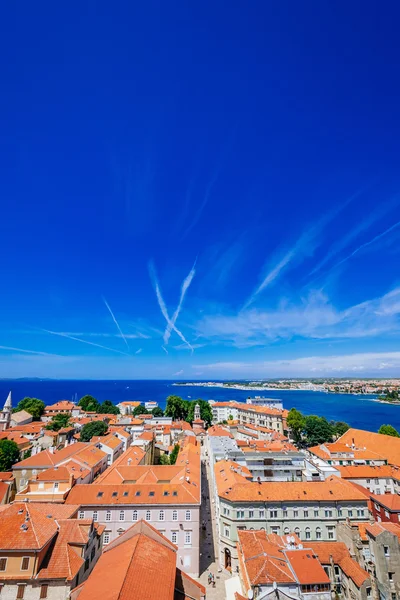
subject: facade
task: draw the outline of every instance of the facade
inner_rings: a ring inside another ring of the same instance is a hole
[[[134,410],[136,407],[141,405],[141,401],[125,401],[116,405],[119,410],[120,410],[120,414],[124,416],[128,415],[132,415]]]
[[[61,466],[48,469],[33,477],[28,482],[27,486],[21,490],[15,497],[16,501],[63,503],[74,485],[79,484],[89,483],[91,478],[91,473],[89,469],[79,468],[71,460]]]
[[[104,473],[98,484],[74,486],[65,502],[82,506],[77,518],[91,518],[105,526],[104,542],[105,546],[120,536],[133,524],[142,519],[146,520],[178,547],[178,566],[194,576],[199,576],[199,539],[201,492],[200,459],[200,446],[193,437],[187,437],[181,448],[175,465],[167,466],[136,465],[125,463],[125,454]]]
[[[336,541],[336,527],[339,522],[346,520],[368,521],[369,517],[368,506],[368,498],[351,484],[333,476],[325,482],[253,482],[251,472],[238,465],[229,461],[220,461],[214,466],[215,474],[215,506],[219,540],[219,548],[221,564],[226,564],[225,555],[228,549],[232,558],[232,562],[236,567],[237,561],[236,544],[238,540],[238,531],[264,529],[268,533],[275,533],[279,535],[286,535],[293,531],[303,542],[320,541]]]
[[[231,417],[233,421],[238,419],[238,403],[233,401],[227,402],[222,402],[208,401],[211,406],[213,415],[213,423],[219,423],[230,420]]]
[[[41,599],[62,600],[68,598],[70,591],[80,582],[86,579],[101,553],[103,528],[89,520],[81,521],[72,518],[76,513],[78,507],[58,505],[38,504],[14,503],[0,513],[0,594],[6,600],[37,600]]]
[[[341,466],[337,467],[341,477],[357,484],[365,488],[375,495],[392,494],[397,493],[398,487],[400,480],[400,471],[388,465],[375,466],[367,465],[357,465],[355,466]]]
[[[142,520],[133,525],[113,542],[107,546],[89,578],[72,592],[70,600],[90,600],[103,597],[109,600],[205,600],[206,594],[205,588],[176,566],[179,561],[177,547],[146,522]]]
[[[0,431],[4,431],[8,429],[10,426],[12,411],[12,406],[11,391],[10,391],[8,396],[3,407],[3,409],[0,413]]]
[[[28,424],[32,422],[33,418],[31,414],[24,410],[22,410],[11,414],[10,427],[14,427],[20,425]]]
[[[248,404],[260,406],[266,406],[274,408],[281,410],[283,410],[283,401],[279,399],[269,398],[258,396],[256,396],[252,398],[250,397],[246,399],[246,403]]]
[[[383,452],[383,446],[380,453],[364,448],[360,448],[353,444],[349,445],[344,443],[339,440],[333,443],[327,443],[317,446],[308,448],[311,457],[316,457],[326,461],[329,465],[336,466],[369,465],[379,466],[388,464]]]

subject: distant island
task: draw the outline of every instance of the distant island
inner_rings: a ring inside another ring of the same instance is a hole
[[[400,404],[400,379],[337,379],[330,378],[326,379],[295,379],[239,381],[229,381],[217,382],[213,381],[205,382],[177,382],[172,385],[178,386],[215,387],[248,391],[288,390],[311,391],[341,394],[372,395],[379,396],[377,401],[387,403]]]

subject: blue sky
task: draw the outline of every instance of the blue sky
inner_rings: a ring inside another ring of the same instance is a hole
[[[54,2],[6,4],[3,8],[0,41],[2,49],[0,110],[2,115],[0,252],[1,262],[0,376],[205,379],[286,376],[400,376],[400,149],[398,4],[305,2],[149,2],[72,2],[66,7]]]

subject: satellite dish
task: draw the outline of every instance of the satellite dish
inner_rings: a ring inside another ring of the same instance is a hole
[[[253,599],[254,595],[253,591],[251,588],[248,592],[248,599],[251,600]]]

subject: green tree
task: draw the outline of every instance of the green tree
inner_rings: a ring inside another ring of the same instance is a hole
[[[231,421],[233,420],[233,416],[231,413],[228,417],[228,420]]]
[[[161,454],[159,460],[159,464],[162,465],[168,465],[170,464],[170,460],[167,454]]]
[[[84,425],[81,430],[80,435],[80,440],[83,442],[89,442],[92,438],[92,437],[105,435],[108,429],[108,425],[102,421],[93,421]]]
[[[327,421],[325,417],[320,417],[313,415],[305,417],[305,421],[304,432],[308,446],[313,446],[321,444],[327,442],[331,442],[334,434],[334,430],[331,424]]]
[[[200,416],[202,420],[204,420],[207,426],[211,425],[213,418],[211,405],[207,401],[200,399],[190,402],[188,414],[186,418],[188,422],[192,423],[194,419],[194,412],[197,403],[200,407]]]
[[[291,432],[296,443],[300,443],[302,439],[302,435],[305,425],[305,418],[301,412],[294,408],[289,411],[287,418],[287,425]]]
[[[36,398],[26,397],[20,401],[17,406],[12,412],[17,412],[23,410],[31,414],[33,418],[38,419],[44,413],[45,407],[45,403],[41,400]]]
[[[382,434],[394,437],[400,437],[400,435],[398,431],[391,425],[381,425],[381,426],[378,431],[379,434]]]
[[[335,435],[339,437],[343,435],[350,427],[347,423],[339,421],[335,422],[332,422],[332,427],[333,425]]]
[[[152,409],[151,412],[154,417],[163,417],[164,415],[164,414],[163,410],[159,407],[156,407]]]
[[[166,407],[165,412],[165,416],[171,417],[173,420],[186,419],[187,417],[187,407],[188,403],[178,396],[174,395],[170,395],[167,399]]]
[[[85,411],[94,412],[92,411],[97,412],[99,408],[99,404],[97,400],[97,399],[90,395],[85,395],[79,400],[78,405],[79,406]]]
[[[180,447],[179,444],[175,444],[175,445],[169,456],[169,463],[173,466],[176,462]]]
[[[71,416],[70,413],[57,413],[46,426],[46,430],[51,430],[56,432],[70,425],[70,420]]]
[[[0,442],[0,471],[9,471],[14,463],[19,460],[19,450],[17,444],[13,441],[5,439],[1,439]]]
[[[109,400],[105,400],[103,403],[99,404],[97,412],[101,414],[112,414],[116,415],[120,414],[119,408],[115,405]]]
[[[133,416],[149,414],[149,411],[143,405],[139,405],[134,408],[133,413],[132,411]]]

